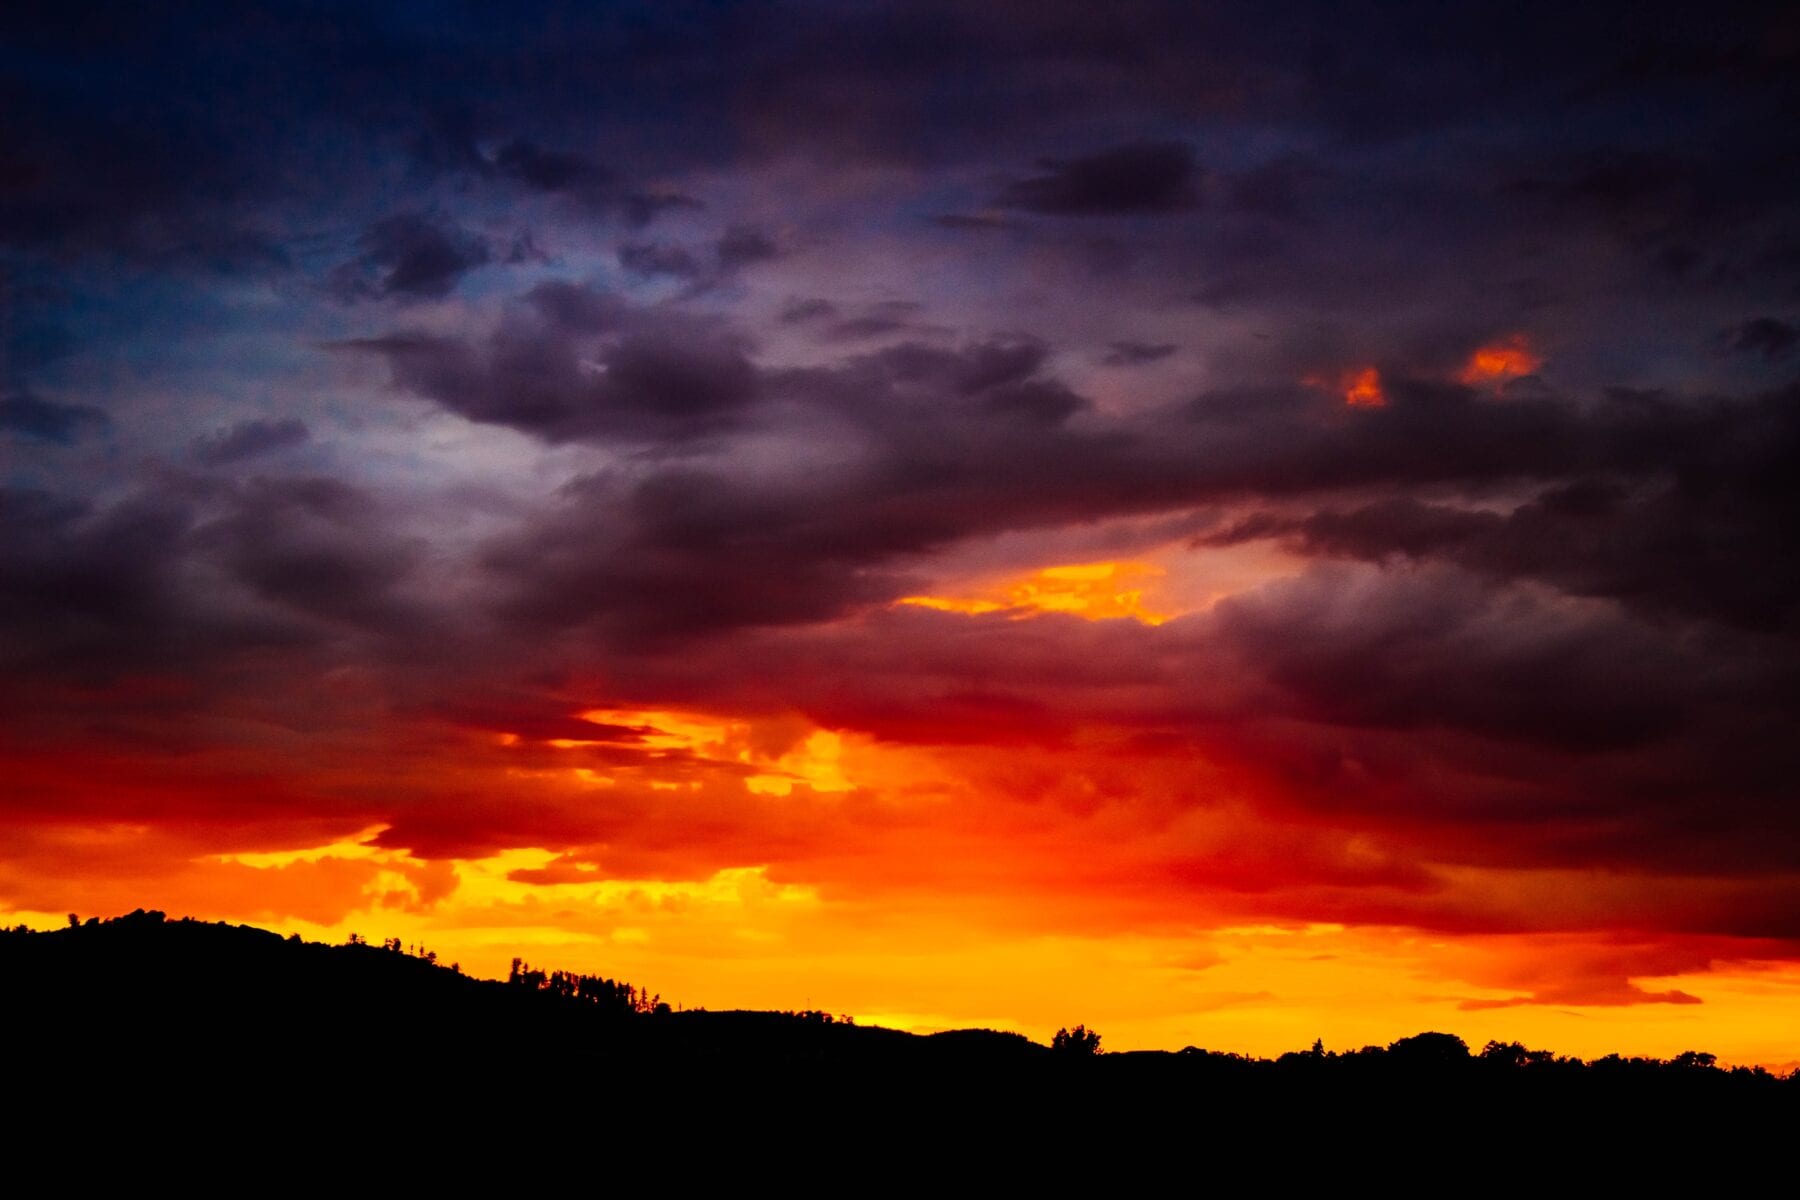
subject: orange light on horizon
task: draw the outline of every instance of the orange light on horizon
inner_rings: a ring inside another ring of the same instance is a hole
[[[1145,607],[1145,584],[1166,573],[1153,565],[1133,562],[1100,562],[1047,567],[983,595],[964,597],[920,595],[901,597],[896,604],[974,615],[1005,612],[1012,619],[1022,619],[1047,613],[1062,613],[1090,620],[1133,619],[1148,625],[1159,625],[1177,614]]]
[[[1464,383],[1471,384],[1492,383],[1535,373],[1542,364],[1542,358],[1531,350],[1524,335],[1517,334],[1502,342],[1476,348],[1458,378]]]

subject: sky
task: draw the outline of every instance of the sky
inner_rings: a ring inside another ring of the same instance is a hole
[[[24,2],[0,17],[0,920],[42,927],[144,907],[333,939],[398,937],[488,976],[511,959],[629,979],[686,1006],[820,1009],[903,1028],[1100,1029],[1107,1048],[1344,1049],[1433,1029],[1586,1055],[1707,1050],[1739,1064],[1800,1061],[1800,151],[1800,20],[1782,4],[847,3],[67,5]]]

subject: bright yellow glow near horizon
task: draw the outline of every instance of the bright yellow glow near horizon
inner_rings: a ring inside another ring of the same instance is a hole
[[[1050,566],[1026,576],[1007,581],[973,596],[914,595],[901,598],[897,604],[975,615],[1001,612],[1016,620],[1047,613],[1060,613],[1092,620],[1132,619],[1147,625],[1159,625],[1177,614],[1146,603],[1146,592],[1167,573],[1162,568],[1148,563],[1108,561]]]
[[[1702,1005],[1529,1005],[1470,1012],[1458,1006],[1471,997],[1501,993],[1446,977],[1447,939],[1404,929],[1259,925],[1163,934],[1076,937],[970,927],[952,913],[928,923],[827,901],[810,888],[772,881],[764,868],[731,868],[692,882],[607,880],[542,887],[512,881],[512,872],[542,866],[555,856],[544,850],[512,850],[455,864],[460,887],[429,910],[388,909],[376,902],[324,924],[288,918],[252,922],[311,940],[340,943],[355,931],[374,943],[395,936],[479,977],[504,978],[514,955],[537,966],[599,973],[640,985],[686,1007],[823,1010],[915,1032],[974,1027],[1003,1029],[1045,1042],[1058,1027],[1081,1023],[1102,1033],[1105,1049],[1177,1049],[1189,1045],[1267,1057],[1308,1047],[1316,1036],[1332,1051],[1382,1044],[1428,1029],[1456,1033],[1477,1050],[1491,1038],[1591,1058],[1612,1052],[1668,1057],[1687,1049],[1711,1050],[1725,1063],[1788,1070],[1800,1064],[1791,1016],[1800,1001],[1800,966],[1722,963],[1710,972],[1637,982],[1650,989],[1678,988],[1702,997]],[[65,923],[64,914],[11,912],[4,921],[52,929]]]

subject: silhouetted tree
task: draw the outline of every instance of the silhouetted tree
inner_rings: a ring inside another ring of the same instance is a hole
[[[1522,1066],[1526,1063],[1528,1052],[1522,1043],[1516,1042],[1502,1043],[1496,1040],[1490,1040],[1482,1049],[1479,1056],[1483,1061],[1505,1066]]]
[[[1053,1038],[1051,1046],[1053,1051],[1073,1056],[1096,1056],[1099,1052],[1101,1036],[1097,1031],[1088,1030],[1084,1025],[1078,1025],[1071,1030],[1067,1028],[1059,1029]]]
[[[1388,1049],[1389,1057],[1409,1065],[1452,1065],[1467,1062],[1470,1056],[1467,1044],[1457,1035],[1439,1032],[1425,1032],[1393,1042]]]

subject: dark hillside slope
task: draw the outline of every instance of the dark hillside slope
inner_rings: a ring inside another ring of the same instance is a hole
[[[525,1121],[527,1114],[679,1113],[697,1129],[804,1120],[872,1128],[895,1121],[953,1142],[978,1130],[1107,1131],[1110,1138],[1188,1137],[1197,1126],[1258,1136],[1285,1129],[1393,1128],[1450,1130],[1497,1119],[1545,1130],[1605,1130],[1751,1114],[1789,1122],[1800,1109],[1800,1078],[1718,1068],[1698,1053],[1669,1061],[1609,1058],[1591,1063],[1500,1045],[1473,1055],[1457,1037],[1433,1032],[1350,1053],[1302,1052],[1271,1061],[1205,1051],[1088,1053],[1092,1045],[1054,1050],[1014,1035],[972,1029],[924,1037],[805,1013],[671,1011],[616,981],[516,969],[512,981],[476,980],[395,947],[309,944],[262,930],[139,914],[48,932],[0,932],[0,1001],[12,1098],[114,1099],[138,1113],[197,1098],[213,1110],[341,1112],[360,1103],[368,1120],[433,1120],[433,1114]]]

